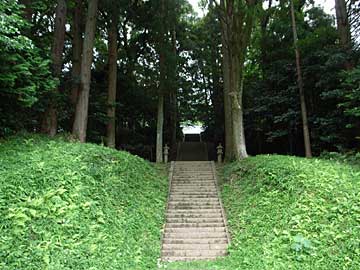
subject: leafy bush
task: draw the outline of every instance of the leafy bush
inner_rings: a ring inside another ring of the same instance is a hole
[[[34,110],[41,111],[42,107],[38,100],[55,87],[57,82],[52,77],[50,69],[50,61],[43,58],[39,49],[35,47],[33,41],[24,35],[24,32],[28,30],[29,26],[27,22],[22,18],[22,6],[15,0],[2,0],[0,3],[0,98],[0,136],[8,135],[19,129],[31,126],[27,128],[31,131],[36,124],[33,118],[31,117]]]
[[[338,161],[341,162],[350,163],[354,165],[360,165],[360,153],[356,152],[347,152],[343,153],[333,152],[323,152],[322,154],[321,152],[320,158],[328,160]]]
[[[216,262],[194,263],[188,264],[186,269],[203,269],[207,266],[211,269],[231,270],[242,269],[325,269],[360,269],[360,168],[341,162],[316,159],[307,159],[285,156],[268,156],[262,155],[227,165],[223,172],[225,181],[222,186],[222,195],[225,209],[227,213],[232,240],[229,256]],[[174,269],[184,269],[184,264],[175,264]]]
[[[160,233],[163,222],[167,190],[167,181],[148,163],[139,158],[129,154],[94,145],[65,142],[63,139],[51,140],[42,136],[16,138],[0,143],[0,239],[0,269],[6,270],[65,269],[155,269],[160,252]]]

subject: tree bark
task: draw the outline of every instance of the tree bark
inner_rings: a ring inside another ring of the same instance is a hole
[[[32,1],[30,0],[21,0],[20,3],[21,4],[25,7],[24,9],[23,16],[30,24],[32,21],[33,10],[31,4],[32,6]]]
[[[294,5],[293,0],[289,0],[291,1],[291,9],[292,27],[294,39],[294,43],[296,58],[297,75],[298,79],[297,78],[298,84],[300,97],[301,111],[303,128],[303,132],[305,149],[305,154],[307,158],[311,158],[312,156],[310,137],[310,135],[308,125],[307,110],[304,91],[302,73],[300,61],[300,53],[298,45],[298,39],[296,23]]]
[[[111,148],[115,148],[116,144],[116,119],[115,115],[116,111],[116,103],[117,81],[117,63],[118,55],[117,51],[118,45],[118,16],[115,12],[113,13],[108,32],[109,44],[109,49],[108,47],[109,53],[109,61],[108,94],[108,105],[107,114],[109,121],[107,125],[107,146]]]
[[[233,159],[234,155],[233,141],[232,136],[233,136],[232,131],[232,121],[231,102],[229,94],[230,90],[230,55],[229,48],[230,50],[229,29],[229,23],[227,13],[225,6],[224,0],[221,0],[221,9],[223,13],[220,17],[221,24],[222,28],[222,42],[223,64],[223,68],[222,66],[223,71],[224,91],[224,113],[225,117],[224,121],[225,129],[225,160],[229,161]]]
[[[165,15],[166,11],[165,6],[165,0],[161,0],[160,12],[161,20],[160,30],[159,43],[159,52],[160,64],[159,62],[160,70],[160,76],[158,105],[157,116],[157,125],[156,148],[156,163],[163,163],[163,137],[164,115],[164,96],[166,81],[166,72],[165,51],[164,53],[166,42],[165,37],[166,33],[165,28]]]
[[[60,80],[62,68],[62,60],[64,47],[65,37],[65,28],[67,12],[67,7],[66,0],[58,0],[57,2],[55,22],[54,35],[53,43],[52,48],[52,68],[53,76],[59,80]],[[41,130],[42,132],[51,136],[55,136],[57,132],[58,125],[57,116],[57,111],[56,96],[59,92],[59,85],[53,92],[53,95],[50,100],[48,107],[43,117]]]
[[[91,77],[91,67],[93,60],[93,51],[95,36],[96,28],[96,24],[98,5],[98,0],[89,0],[88,12],[86,22],[85,36],[83,44],[83,50],[81,66],[81,73],[80,77],[81,81],[81,87],[77,103],[75,114],[75,118],[73,126],[73,135],[82,142],[86,142],[86,136],[88,116],[88,110],[90,89]]]
[[[158,104],[157,124],[157,133],[156,152],[156,162],[158,163],[162,163],[163,161],[163,135],[164,115],[164,97],[162,93],[159,93]]]
[[[337,24],[340,40],[341,45],[346,48],[352,47],[351,46],[351,36],[349,20],[347,12],[346,1],[344,0],[335,0],[335,8],[336,12]]]
[[[81,82],[80,84],[81,65],[82,47],[83,40],[82,36],[83,32],[82,27],[82,19],[83,13],[82,4],[82,0],[75,0],[75,7],[73,11],[73,19],[72,32],[73,36],[72,49],[72,79],[73,83],[72,84],[71,95],[70,99],[73,105],[76,106],[77,100],[79,94]]]
[[[233,0],[222,0],[220,4],[223,15],[221,19],[222,21],[223,56],[224,62],[223,66],[224,72],[224,93],[225,97],[224,102],[225,108],[225,133],[227,133],[225,142],[227,145],[225,151],[225,159],[228,160],[236,159],[237,160],[248,157],[246,149],[243,116],[242,96],[243,94],[243,73],[245,58],[248,46],[250,42],[251,34],[255,18],[253,10],[257,1],[249,0],[246,2],[247,8],[245,9],[241,7]],[[228,140],[229,132],[231,135],[231,146]],[[229,123],[226,123],[230,118],[231,128]]]
[[[174,27],[172,35],[172,45],[174,61],[173,65],[174,65],[172,77],[173,77],[172,87],[169,98],[170,98],[170,145],[171,159],[175,158],[177,147],[177,129],[178,125],[177,120],[178,122],[177,115],[178,110],[177,105],[177,93],[178,89],[177,78],[177,59],[176,36],[176,32],[175,27]]]
[[[351,51],[352,49],[351,32],[348,14],[347,11],[346,1],[344,0],[335,0],[335,6],[337,22],[337,27],[339,35],[340,43],[341,46],[346,54],[348,58],[346,62],[345,63],[345,67],[348,71],[352,69],[354,65],[350,59]]]

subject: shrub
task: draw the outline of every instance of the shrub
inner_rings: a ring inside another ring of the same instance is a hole
[[[52,140],[42,137],[28,137],[14,138],[0,144],[0,241],[0,268],[6,270],[20,269],[24,270],[49,269],[156,269],[157,259],[160,255],[160,233],[164,219],[164,214],[167,190],[167,181],[147,162],[135,156],[95,145],[66,142],[62,139]]]

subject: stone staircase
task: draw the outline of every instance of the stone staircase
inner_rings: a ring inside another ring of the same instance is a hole
[[[178,161],[172,163],[170,174],[170,190],[169,194],[165,228],[163,236],[162,251],[162,261],[169,261],[211,260],[227,254],[227,247],[229,243],[229,235],[227,230],[226,221],[222,205],[218,195],[218,190],[216,180],[215,167],[213,162],[205,161]]]

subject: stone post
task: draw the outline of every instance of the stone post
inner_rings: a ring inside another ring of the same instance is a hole
[[[222,147],[221,142],[217,148],[217,154],[218,160],[217,158],[218,163],[222,163],[223,149],[223,145]]]
[[[169,146],[166,144],[165,143],[164,150],[164,163],[168,163],[169,150],[170,150]]]

